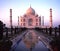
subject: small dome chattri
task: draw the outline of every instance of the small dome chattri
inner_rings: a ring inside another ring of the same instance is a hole
[[[31,9],[31,5],[30,8],[28,8],[26,12],[27,14],[31,14],[35,15],[35,11],[32,7]]]

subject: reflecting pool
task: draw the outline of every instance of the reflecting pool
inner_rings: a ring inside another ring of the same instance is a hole
[[[16,47],[13,47],[11,51],[48,51],[48,49],[38,38],[38,34],[35,34],[37,33],[33,30],[29,30],[25,35],[26,36],[23,36],[21,41],[14,46]]]

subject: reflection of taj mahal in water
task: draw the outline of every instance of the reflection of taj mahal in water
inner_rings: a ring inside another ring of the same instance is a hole
[[[22,16],[20,16],[20,27],[33,28],[37,27],[41,27],[44,26],[44,16],[41,21],[41,16],[40,16],[37,14],[36,14],[34,9],[30,6],[31,7],[27,9],[26,13]],[[50,16],[50,26],[52,26],[52,16]],[[51,13],[52,10],[50,8],[51,12],[50,10],[50,15],[52,15],[52,11]]]

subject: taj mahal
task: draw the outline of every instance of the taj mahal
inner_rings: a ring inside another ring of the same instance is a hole
[[[44,16],[40,16],[37,14],[36,13],[34,9],[30,6],[26,11],[26,13],[24,15],[20,16],[19,15],[18,22],[19,27],[24,28],[24,27],[29,28],[37,28],[35,27],[41,28],[46,27],[44,24]],[[52,27],[53,26],[52,21],[52,9],[51,7],[49,13],[50,11],[49,15],[50,13],[49,20],[50,18],[49,23],[49,27]],[[10,25],[12,28],[12,9],[10,9]]]
[[[30,6],[31,7],[27,9],[26,13],[22,16],[20,18],[20,26],[22,27],[31,28],[40,27],[41,25],[41,17],[36,14],[35,15],[35,10]]]

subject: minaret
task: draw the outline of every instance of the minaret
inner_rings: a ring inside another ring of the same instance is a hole
[[[10,27],[12,27],[12,9],[10,9]]]
[[[50,8],[50,25],[48,26],[52,27],[53,26],[52,23],[52,8]]]
[[[42,16],[42,26],[44,26],[44,16]]]
[[[19,25],[19,15],[18,17],[18,27]]]
[[[40,27],[41,25],[41,16],[39,16],[40,20]]]

